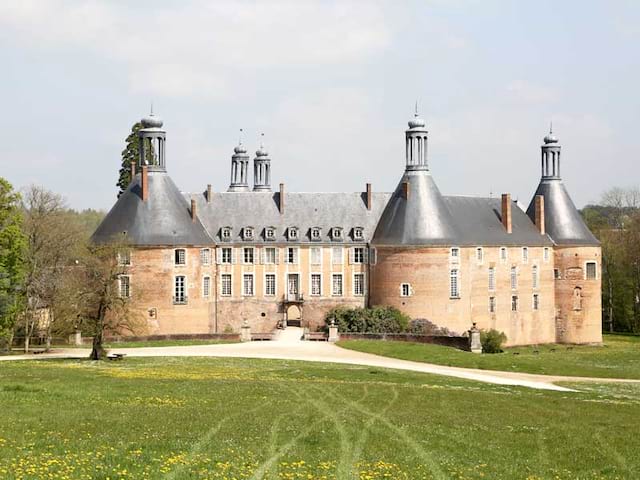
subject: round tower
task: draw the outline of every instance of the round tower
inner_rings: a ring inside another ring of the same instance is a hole
[[[141,119],[142,128],[138,131],[139,143],[139,167],[148,166],[150,170],[166,170],[165,150],[166,132],[162,129],[163,123],[162,119],[153,113],[152,107],[150,114]]]
[[[423,119],[419,117],[416,102],[414,117],[408,123],[409,129],[405,131],[406,143],[406,170],[428,170],[427,153],[427,136],[428,132],[425,127],[426,123]]]
[[[254,191],[271,191],[271,177],[270,166],[271,162],[267,151],[264,146],[264,145],[262,140],[260,146],[256,152],[256,156],[254,159]],[[265,134],[261,134],[262,139]]]
[[[247,150],[242,143],[241,137],[238,144],[234,149],[234,153],[231,160],[231,181],[227,192],[240,192],[249,191],[248,178],[249,156],[247,154]],[[242,129],[240,131],[242,134]]]

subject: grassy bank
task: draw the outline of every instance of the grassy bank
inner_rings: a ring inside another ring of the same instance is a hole
[[[364,340],[342,341],[337,344],[345,348],[401,359],[451,366],[542,374],[555,375],[640,379],[640,336],[605,335],[603,346],[583,346],[545,345],[534,347],[519,347],[509,348],[502,354],[475,354],[437,345],[387,341]]]
[[[590,385],[581,393],[551,392],[483,384],[422,374],[365,367],[283,361],[199,358],[131,358],[120,362],[60,361],[14,362],[0,364],[0,478],[6,479],[264,479],[527,479],[607,479],[640,477],[640,438],[635,432],[640,409],[640,386]]]

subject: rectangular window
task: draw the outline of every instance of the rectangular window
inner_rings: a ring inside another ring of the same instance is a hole
[[[127,266],[131,265],[131,252],[127,250],[128,251],[122,251],[118,252],[117,256],[118,260],[118,265],[121,266]]]
[[[363,296],[364,294],[364,274],[362,273],[356,273],[358,274],[354,274],[354,279],[353,277],[354,284],[353,286],[354,296]]]
[[[450,251],[450,259],[451,263],[459,263],[460,253],[460,249],[457,247],[452,247]]]
[[[527,247],[523,247],[522,250],[522,262],[524,263],[528,263],[529,254],[528,249]]]
[[[516,291],[517,287],[517,268],[514,266],[511,267],[510,275],[511,289]]]
[[[489,296],[489,312],[492,313],[496,313],[496,298],[495,296],[491,296],[490,298]]]
[[[231,296],[232,294],[232,278],[231,274],[221,274],[221,295],[224,296]]]
[[[248,264],[253,264],[254,262],[254,248],[252,247],[247,247],[243,248],[243,263]]]
[[[534,289],[538,289],[539,287],[539,278],[538,267],[539,266],[535,265],[532,268],[532,288]]]
[[[558,280],[562,278],[561,277],[560,269],[556,268],[554,270],[554,279]]]
[[[548,262],[550,258],[550,251],[549,247],[544,247],[543,252],[543,260],[544,262]]]
[[[296,247],[287,247],[286,252],[286,263],[291,264],[297,264],[298,262],[298,248]]]
[[[517,312],[518,310],[518,296],[516,295],[512,295],[511,300],[511,311],[513,312]]]
[[[210,296],[210,287],[211,279],[209,276],[205,276],[204,278],[203,276],[203,287],[202,285],[203,290],[202,291],[205,298]]]
[[[507,261],[508,257],[508,251],[506,247],[501,247],[500,250],[500,259],[502,263],[505,263]]]
[[[593,280],[597,279],[597,266],[596,262],[586,262],[585,272],[587,281],[588,280]]]
[[[369,251],[369,264],[374,265],[377,263],[377,252],[376,248],[372,247],[371,247]]]
[[[266,274],[265,277],[265,296],[275,296],[276,294],[276,275],[274,274]]]
[[[211,251],[209,248],[205,248],[200,250],[200,256],[201,264],[204,265],[210,265],[211,263]]]
[[[343,248],[341,247],[333,247],[332,250],[332,262],[334,265],[337,264],[342,264],[343,262]]]
[[[342,274],[333,274],[332,277],[332,295],[337,296],[342,296],[343,294],[343,279]]]
[[[539,294],[533,294],[533,298],[532,305],[534,311],[540,310],[539,309]]]
[[[488,270],[488,289],[491,291],[495,291],[496,286],[496,282],[495,267],[490,267]]]
[[[219,263],[224,264],[231,264],[232,262],[232,248],[230,247],[223,247],[218,250],[219,253],[220,251],[220,256]]]
[[[402,297],[407,297],[411,296],[411,287],[409,283],[403,283],[402,285],[401,283],[400,293]]]
[[[174,252],[174,261],[175,265],[185,265],[186,263],[186,251],[183,249],[176,249]]]
[[[244,274],[243,277],[243,295],[246,296],[253,296],[254,294],[254,276],[251,274]]]
[[[321,279],[321,274],[315,273],[316,274],[311,274],[311,295],[314,296],[320,296],[321,294],[322,289],[321,284],[322,284]]]
[[[322,248],[320,247],[312,247],[310,253],[310,261],[312,265],[321,265],[322,263]]]
[[[476,259],[477,263],[482,264],[483,262],[483,248],[481,247],[477,247],[476,250]]]
[[[277,263],[276,254],[276,248],[274,247],[265,247],[263,250],[263,263],[266,264],[275,264]]]
[[[174,304],[187,304],[186,283],[186,276],[176,276],[174,282]]]
[[[130,277],[128,276],[123,275],[119,277],[119,296],[122,298],[130,298]]]
[[[459,271],[456,269],[452,269],[450,272],[450,298],[460,298],[459,283]]]
[[[353,247],[352,254],[353,258],[352,259],[352,263],[356,264],[360,264],[365,263],[365,248],[363,247]]]

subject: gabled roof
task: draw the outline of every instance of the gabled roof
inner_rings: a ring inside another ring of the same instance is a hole
[[[527,215],[535,222],[535,196],[540,195],[544,196],[545,231],[557,245],[599,245],[599,242],[587,227],[569,195],[562,181],[557,178],[543,178],[540,183],[527,210]]]
[[[123,238],[134,246],[166,245],[171,246],[204,245],[211,244],[213,241],[199,221],[193,222],[189,210],[190,206],[166,172],[149,170],[148,175],[148,198],[144,203],[141,197],[140,174],[138,174],[128,188],[119,198],[92,236],[92,240],[97,243],[105,243],[117,238]]]

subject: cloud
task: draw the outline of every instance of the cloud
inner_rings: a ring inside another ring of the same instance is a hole
[[[507,85],[506,89],[512,99],[525,103],[531,104],[546,103],[550,103],[559,99],[559,93],[553,88],[547,86],[536,84],[523,80],[516,80]]]

